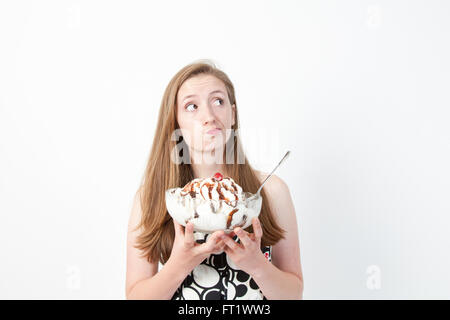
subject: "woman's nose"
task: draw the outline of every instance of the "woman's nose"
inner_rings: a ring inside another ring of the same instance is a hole
[[[206,105],[201,109],[203,109],[201,114],[202,116],[201,118],[202,122],[204,125],[215,120],[215,115],[211,107],[212,106]]]

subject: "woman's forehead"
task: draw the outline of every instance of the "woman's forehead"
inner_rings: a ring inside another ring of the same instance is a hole
[[[196,96],[207,96],[212,93],[215,93],[219,91],[226,95],[226,88],[223,82],[219,79],[214,76],[210,75],[200,75],[187,79],[182,85],[179,90],[177,95],[178,101],[182,101],[189,97]]]

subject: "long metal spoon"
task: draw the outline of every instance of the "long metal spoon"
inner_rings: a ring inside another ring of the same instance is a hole
[[[290,152],[291,151],[287,151],[283,158],[282,158],[278,164],[266,178],[262,183],[261,185],[256,193],[257,194],[259,194],[261,190],[264,185],[273,174],[275,171],[288,156],[289,156]]]

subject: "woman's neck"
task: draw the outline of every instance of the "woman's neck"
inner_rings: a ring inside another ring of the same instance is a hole
[[[225,169],[225,165],[222,163],[218,163],[214,157],[208,156],[200,152],[191,153],[191,167],[193,171],[194,178],[207,178],[212,177],[215,173],[220,172],[225,176],[226,174]]]
[[[215,173],[219,172],[223,174],[224,176],[227,174],[225,174],[223,165],[204,165],[199,164],[195,165],[196,164],[191,164],[191,166],[193,170],[194,178],[207,178],[212,177]]]

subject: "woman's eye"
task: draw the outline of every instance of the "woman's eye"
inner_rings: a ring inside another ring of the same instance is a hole
[[[215,102],[220,101],[219,105],[223,105],[223,100],[219,98],[215,100]]]
[[[194,104],[190,104],[188,105],[184,108],[188,111],[193,111],[198,108],[197,107],[195,104]]]

